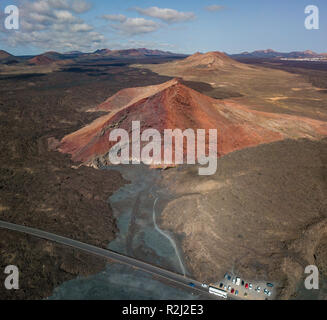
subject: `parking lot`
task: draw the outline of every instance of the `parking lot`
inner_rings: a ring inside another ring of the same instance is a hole
[[[251,281],[244,279],[237,275],[230,273],[226,273],[223,280],[222,280],[217,283],[211,285],[227,292],[229,297],[237,298],[241,299],[258,300],[270,300],[274,299],[275,293],[275,287],[274,283],[265,281]]]

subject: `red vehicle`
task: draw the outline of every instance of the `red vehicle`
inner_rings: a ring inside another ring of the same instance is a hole
[[[247,282],[245,285],[246,290],[247,289],[249,288],[249,284]]]
[[[231,293],[233,294],[235,290],[233,289],[235,288],[232,288]]]

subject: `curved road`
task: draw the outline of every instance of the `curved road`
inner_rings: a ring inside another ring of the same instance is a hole
[[[118,253],[110,250],[104,249],[78,241],[37,229],[21,225],[11,223],[0,220],[0,228],[11,230],[31,235],[40,238],[56,242],[57,243],[75,248],[107,259],[126,264],[130,266],[151,274],[176,283],[183,288],[187,287],[187,288],[207,295],[214,299],[221,299],[219,297],[209,294],[208,289],[203,287],[201,283],[197,281],[176,273],[164,269],[144,262]],[[189,286],[191,282],[193,286]]]

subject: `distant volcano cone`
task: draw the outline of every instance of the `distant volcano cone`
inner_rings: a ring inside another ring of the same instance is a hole
[[[52,63],[56,61],[46,56],[40,55],[35,57],[34,57],[28,60],[29,63],[36,65],[47,65]]]

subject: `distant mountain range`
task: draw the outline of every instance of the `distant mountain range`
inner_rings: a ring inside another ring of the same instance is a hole
[[[138,48],[136,49],[117,50],[103,49],[97,50],[92,54],[99,55],[109,56],[116,57],[127,57],[131,58],[134,57],[139,58],[137,57],[158,56],[168,56],[166,57],[173,56],[185,56],[187,55],[173,53],[168,51],[154,50],[143,48]]]
[[[151,57],[174,57],[185,58],[189,56],[189,55],[175,53],[168,51],[154,50],[143,48],[119,50],[113,50],[107,48],[103,49],[100,49],[90,53],[85,53],[78,51],[72,51],[64,53],[60,53],[52,51],[33,56],[15,56],[3,50],[0,50],[0,64],[8,64],[25,63],[37,65],[46,65],[63,60],[81,58],[91,58],[89,59],[98,58],[113,58],[120,59],[118,58],[133,59]],[[229,55],[225,54],[224,57],[220,57],[220,60],[226,60],[228,56],[235,59],[248,58],[263,58],[261,59],[270,58],[268,59],[277,58],[323,58],[327,59],[327,53],[317,53],[309,50],[303,51],[297,51],[286,53],[275,51],[271,49],[259,50],[251,52],[243,52],[239,54],[231,54]],[[208,60],[215,58],[205,54],[197,53],[194,55],[190,56],[190,62],[192,62],[195,56],[198,60],[201,56],[201,60],[210,59]]]
[[[0,64],[10,64],[22,62],[26,62],[30,64],[39,65],[45,65],[49,64],[63,60],[79,58],[81,57],[86,58],[102,58],[100,57],[109,58],[134,58],[157,57],[187,57],[187,55],[174,53],[168,51],[154,50],[143,48],[134,49],[118,50],[112,50],[105,48],[107,49],[100,49],[90,53],[85,53],[78,51],[72,51],[64,53],[60,53],[52,51],[46,52],[38,55],[32,56],[14,56],[4,50],[0,50]]]
[[[245,52],[238,54],[231,54],[230,56],[234,58],[322,58],[327,57],[327,53],[317,53],[310,50],[302,51],[295,51],[287,53],[282,52],[278,52],[271,49],[266,49],[268,50],[258,50],[251,52]]]

